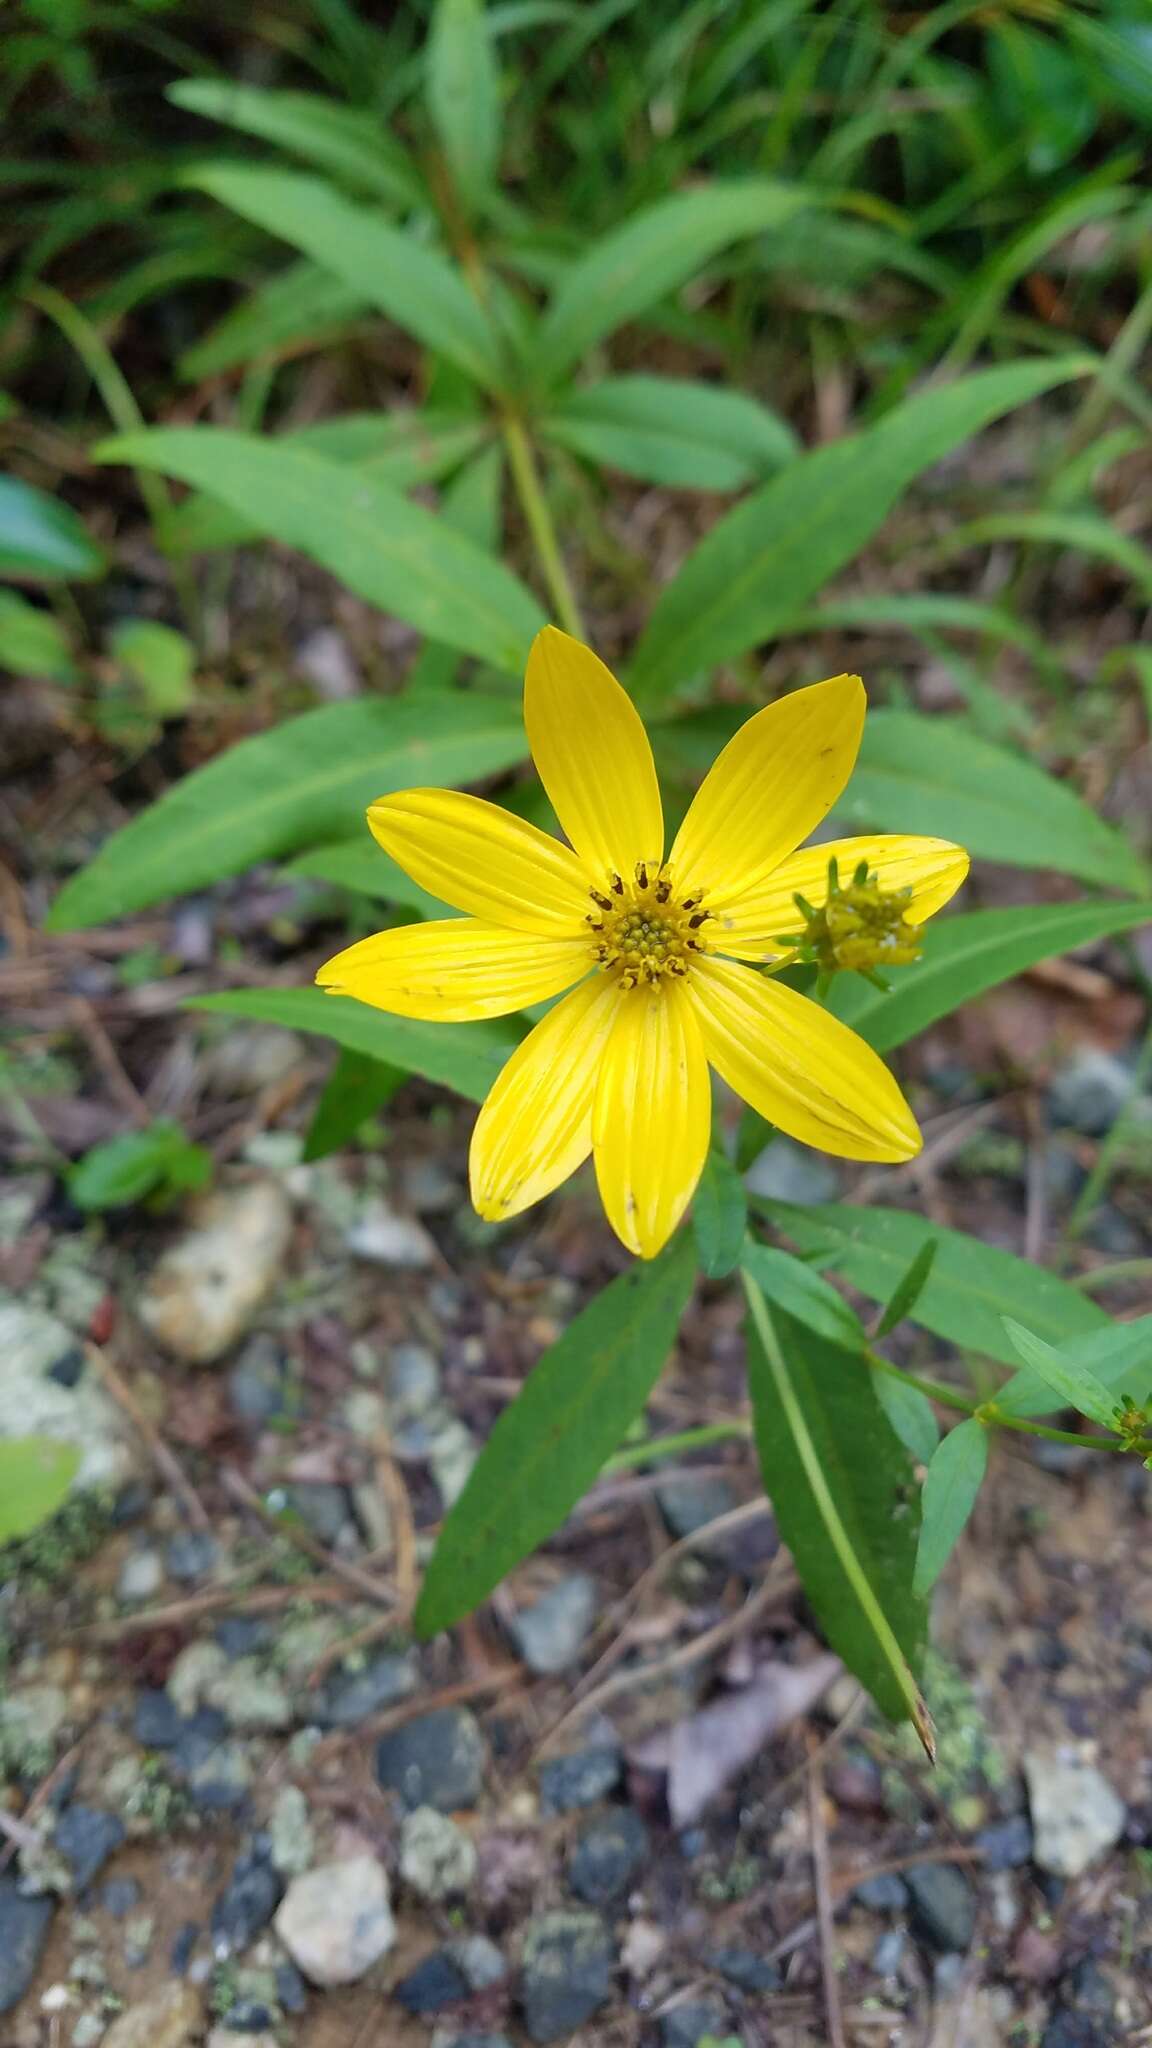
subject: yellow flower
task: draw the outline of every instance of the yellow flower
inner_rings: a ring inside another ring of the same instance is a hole
[[[750,717],[724,749],[701,785],[667,856],[657,773],[642,722],[626,693],[590,649],[550,626],[532,644],[523,706],[530,749],[569,846],[481,797],[423,788],[383,797],[367,811],[373,836],[420,884],[468,915],[388,930],[344,950],[318,972],[322,987],[406,1017],[442,1021],[496,1017],[568,990],[510,1056],[480,1111],[470,1150],[472,1201],[486,1220],[509,1218],[550,1193],[592,1153],[607,1218],[628,1249],[647,1259],[662,1249],[690,1202],[710,1146],[710,1067],[770,1122],[796,1139],[848,1158],[893,1162],[915,1156],[922,1140],[894,1078],[867,1044],[818,1005],[745,964],[819,955],[830,921],[820,915],[844,875],[880,939],[875,961],[915,955],[910,943],[893,945],[894,920],[912,942],[918,926],[952,896],[968,870],[964,850],[938,839],[876,835],[796,850],[840,796],[855,763],[866,701],[859,677],[843,675],[794,692]],[[858,917],[852,918],[853,965],[867,964]]]

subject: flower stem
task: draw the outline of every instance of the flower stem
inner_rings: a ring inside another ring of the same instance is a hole
[[[642,1465],[656,1462],[716,1443],[738,1438],[747,1439],[751,1434],[751,1424],[747,1420],[735,1418],[729,1421],[714,1423],[629,1446],[612,1456],[601,1469],[603,1474],[610,1475]]]
[[[514,485],[536,551],[538,562],[559,622],[566,631],[577,638],[584,639],[583,622],[561,553],[556,532],[537,471],[530,442],[521,420],[516,414],[506,410],[502,413],[501,425]]]
[[[979,1419],[985,1426],[1006,1428],[1050,1441],[1114,1453],[1130,1449],[1141,1451],[1152,1447],[1143,1444],[1127,1445],[1119,1439],[1106,1439],[1058,1429],[1033,1422],[1030,1418],[1007,1415],[998,1411],[995,1400],[980,1403],[967,1398],[942,1383],[910,1373],[896,1366],[877,1351],[868,1348],[864,1354],[869,1364],[883,1371],[891,1377],[916,1388],[933,1401]]]

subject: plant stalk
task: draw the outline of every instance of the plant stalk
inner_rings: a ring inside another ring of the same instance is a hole
[[[501,426],[515,488],[536,551],[538,562],[559,622],[566,632],[579,639],[586,637],[583,622],[561,553],[555,527],[537,471],[530,442],[520,417],[505,410],[501,416]]]

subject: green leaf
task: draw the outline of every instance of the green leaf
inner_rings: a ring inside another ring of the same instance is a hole
[[[1152,1314],[1121,1324],[1109,1324],[1084,1335],[1065,1339],[1061,1346],[1062,1355],[1075,1366],[1085,1367],[1106,1387],[1114,1403],[1129,1397],[1139,1405],[1152,1405]],[[1055,1398],[1050,1383],[1028,1370],[1018,1371],[996,1395],[996,1409],[1006,1415],[1028,1417],[1053,1413],[1062,1403],[1062,1397]]]
[[[350,187],[400,207],[418,206],[427,201],[417,172],[397,142],[367,110],[344,106],[320,95],[302,92],[270,90],[237,82],[200,78],[179,81],[167,88],[166,97],[176,105],[269,142],[327,172]]]
[[[866,1339],[860,1320],[845,1298],[814,1268],[784,1250],[750,1239],[745,1247],[741,1264],[752,1276],[769,1302],[844,1350],[863,1350]]]
[[[746,395],[689,379],[635,375],[610,378],[577,389],[541,421],[541,431],[553,440],[596,463],[669,487],[732,492],[774,473],[797,455],[797,443],[791,431],[778,417]]]
[[[553,1533],[594,1480],[643,1407],[665,1363],[694,1283],[693,1239],[686,1231],[655,1261],[635,1265],[595,1296],[539,1361],[521,1391],[499,1417],[461,1495],[445,1520],[414,1617],[416,1635],[425,1639],[470,1613],[513,1567]]]
[[[937,1255],[911,1319],[949,1342],[1015,1367],[1018,1357],[1004,1330],[1003,1316],[1026,1314],[1031,1326],[1058,1340],[1106,1326],[1109,1318],[1077,1289],[1021,1258],[907,1211],[833,1204],[806,1207],[753,1196],[753,1207],[766,1215],[807,1254],[824,1256],[869,1299],[885,1302],[925,1242],[937,1239]]]
[[[306,449],[331,460],[355,466],[358,471],[397,490],[441,478],[474,453],[486,433],[483,421],[410,409],[392,414],[349,414],[316,423],[283,437],[283,445]],[[207,494],[193,493],[171,512],[166,531],[168,548],[184,553],[239,546],[260,529]]]
[[[385,1106],[405,1078],[403,1071],[358,1052],[342,1048],[318,1103],[306,1138],[302,1157],[305,1162],[312,1162],[340,1149],[353,1140],[363,1124]]]
[[[981,1423],[971,1418],[949,1432],[932,1455],[923,1484],[921,1505],[922,1523],[915,1567],[914,1590],[923,1597],[930,1592],[952,1552],[970,1516],[986,1472],[988,1459],[988,1431]]]
[[[938,543],[939,552],[950,553],[1001,541],[1017,541],[1031,546],[1047,544],[1107,560],[1132,581],[1145,601],[1152,599],[1152,553],[1097,513],[1041,511],[998,514],[953,527]]]
[[[528,589],[511,572],[429,511],[373,477],[290,444],[215,428],[153,429],[105,442],[95,451],[97,459],[159,469],[222,499],[265,535],[296,548],[326,568],[359,595],[430,636],[516,674],[522,669],[529,642],[545,618]]]
[[[854,976],[837,977],[828,1006],[881,1053],[894,1049],[955,1009],[1040,961],[1123,930],[1135,929],[1152,922],[1152,904],[1106,901],[981,911],[952,915],[926,926],[921,961],[896,973],[890,996]],[[1050,863],[1066,870],[1066,859]]]
[[[766,180],[749,180],[743,183],[718,182],[659,200],[601,237],[567,270],[540,324],[533,360],[542,380],[555,381],[598,341],[675,291],[723,248],[741,238],[771,229],[813,203],[805,190]]]
[[[80,1464],[81,1454],[77,1446],[39,1435],[26,1438],[0,1441],[0,1546],[22,1537],[48,1519],[63,1504]]]
[[[68,1173],[68,1192],[73,1202],[89,1214],[130,1206],[153,1193],[167,1195],[205,1187],[212,1176],[212,1156],[204,1148],[191,1142],[177,1124],[160,1120],[144,1130],[124,1134],[89,1150]]]
[[[245,989],[192,999],[187,1007],[211,1013],[238,1016],[330,1038],[348,1050],[421,1077],[479,1103],[484,1099],[516,1044],[516,1034],[506,1021],[459,1024],[428,1023],[394,1016],[351,999],[310,987],[289,989]]]
[[[49,914],[48,927],[57,932],[96,924],[242,871],[256,861],[277,859],[313,842],[350,832],[374,798],[413,785],[452,785],[508,767],[526,751],[521,719],[515,704],[462,693],[411,699],[362,699],[305,713],[270,732],[241,741],[176,784],[160,800],[107,840],[89,865],[65,884]]]
[[[459,914],[434,897],[416,882],[362,830],[357,838],[322,845],[298,857],[287,865],[286,872],[293,875],[323,881],[378,900],[404,905],[417,910],[424,918],[437,918]]]
[[[500,81],[483,0],[437,0],[427,44],[427,97],[430,116],[451,170],[458,198],[469,213],[475,211],[477,200],[491,184],[497,168],[501,129]]]
[[[914,478],[992,421],[1090,367],[1085,357],[1072,357],[988,369],[906,400],[875,426],[801,458],[717,522],[658,598],[632,667],[631,686],[638,701],[659,701],[681,684],[773,637],[865,545]]]
[[[22,675],[66,683],[77,680],[78,673],[73,659],[68,635],[53,613],[35,606],[13,592],[0,590],[0,667]]]
[[[1025,1364],[1045,1382],[1060,1399],[1062,1403],[1110,1430],[1114,1429],[1116,1403],[1110,1391],[1092,1370],[1066,1351],[1058,1349],[1041,1339],[1010,1316],[1005,1316],[1003,1320],[1012,1345]]]
[[[930,1400],[918,1387],[873,1363],[871,1370],[874,1392],[893,1429],[903,1445],[920,1464],[928,1465],[939,1442],[939,1429]]]
[[[740,1175],[724,1153],[713,1147],[709,1152],[694,1198],[692,1219],[702,1272],[709,1278],[721,1278],[732,1272],[739,1262],[747,1226],[748,1207],[746,1190]]]
[[[497,339],[487,317],[461,277],[444,257],[318,180],[298,173],[216,164],[189,173],[186,180],[273,235],[279,235],[378,308],[427,347],[451,360],[484,387],[499,386],[502,373]]]
[[[777,1307],[770,1309],[754,1278],[745,1271],[749,1307],[748,1364],[757,1448],[764,1480],[782,1536],[829,1642],[884,1711],[894,1719],[912,1719],[931,1756],[932,1726],[914,1676],[923,1651],[925,1616],[911,1589],[919,1518],[911,1464],[874,1396],[871,1379],[858,1357],[840,1350]]]
[[[182,715],[194,700],[195,650],[186,636],[159,622],[140,618],[122,621],[111,630],[108,643],[111,656],[135,684],[147,710],[160,719]]]
[[[197,382],[242,365],[275,358],[285,349],[322,346],[361,313],[370,310],[370,302],[363,289],[334,280],[329,269],[304,261],[291,265],[247,296],[178,359],[177,372],[183,380]]]
[[[897,1325],[911,1314],[926,1284],[935,1261],[938,1240],[930,1238],[922,1244],[892,1294],[876,1327],[875,1336],[879,1339],[890,1333]]]
[[[93,543],[79,517],[69,506],[15,477],[0,475],[0,576],[37,581],[90,580],[102,576],[107,566],[103,552]]]

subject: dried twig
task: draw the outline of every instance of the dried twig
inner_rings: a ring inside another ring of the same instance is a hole
[[[95,1061],[121,1109],[138,1128],[146,1128],[152,1120],[147,1104],[128,1076],[111,1039],[94,1006],[86,997],[75,995],[69,999],[68,1008],[73,1021],[84,1038]]]
[[[128,1417],[143,1440],[159,1472],[176,1497],[188,1518],[200,1531],[211,1532],[212,1524],[207,1511],[176,1458],[120,1374],[99,1346],[89,1343],[86,1347],[86,1355],[112,1397]]]
[[[829,2048],[846,2048],[843,2018],[836,1967],[832,1895],[826,1822],[824,1811],[824,1781],[819,1751],[814,1745],[808,1759],[808,1795],[817,1925],[824,2002],[828,2031]]]
[[[222,1483],[230,1496],[256,1517],[271,1535],[286,1541],[377,1605],[387,1606],[395,1616],[397,1604],[397,1593],[356,1564],[338,1558],[305,1529],[283,1521],[269,1509],[239,1472],[228,1467],[222,1474]]]
[[[448,1685],[432,1696],[421,1690],[407,1700],[386,1709],[372,1720],[362,1723],[354,1729],[335,1733],[322,1740],[311,1753],[310,1762],[323,1763],[342,1753],[350,1746],[379,1739],[414,1718],[448,1706],[465,1703],[522,1683],[521,1667],[512,1667]]]

